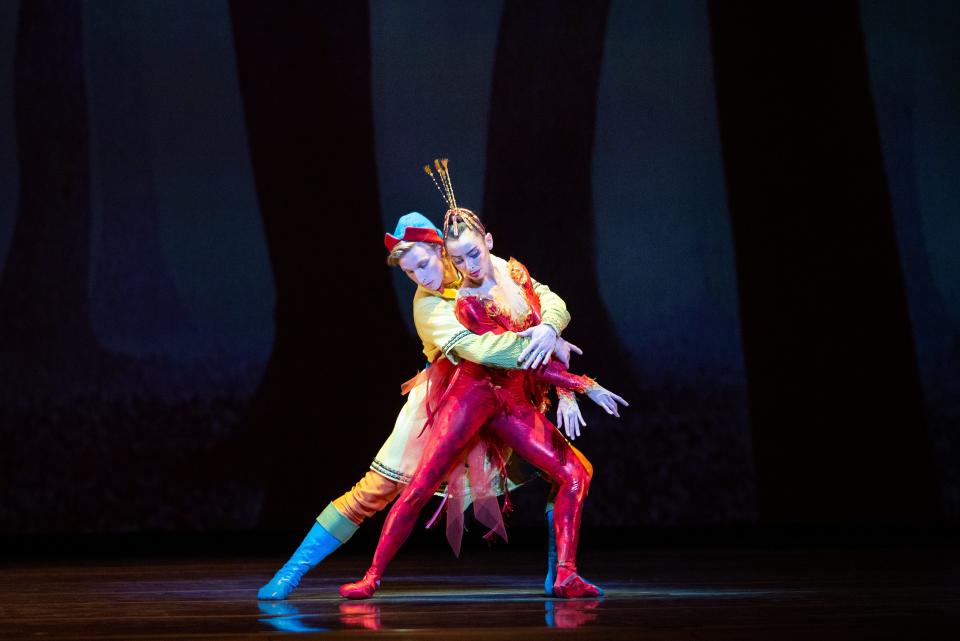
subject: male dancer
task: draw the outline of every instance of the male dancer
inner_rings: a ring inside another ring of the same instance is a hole
[[[410,264],[403,270],[420,288],[417,293],[431,291],[429,305],[421,305],[417,328],[424,344],[424,352],[430,363],[442,357],[456,363],[461,359],[505,368],[536,367],[555,354],[568,363],[571,350],[580,350],[558,337],[570,319],[563,300],[543,285],[536,284],[543,307],[542,323],[522,332],[480,336],[469,332],[454,318],[453,305],[459,275],[442,256],[440,231],[420,213],[414,212],[401,217],[393,234],[385,234],[384,242],[391,255],[388,264]],[[350,538],[362,522],[387,506],[409,481],[419,461],[426,438],[418,438],[426,420],[425,402],[428,384],[425,376],[410,387],[407,400],[398,417],[393,431],[378,453],[365,476],[350,490],[326,507],[293,555],[258,593],[260,600],[283,600],[296,588],[303,575]],[[565,423],[571,438],[578,434],[583,420],[575,399],[562,396],[558,408],[558,423]],[[548,550],[548,574],[544,589],[551,592],[555,550],[552,544]],[[548,523],[553,515],[548,505]]]

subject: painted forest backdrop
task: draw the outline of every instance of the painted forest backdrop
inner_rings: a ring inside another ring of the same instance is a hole
[[[960,7],[946,0],[770,4],[759,2],[352,2],[0,0],[0,534],[298,529],[360,476],[390,429],[403,400],[398,387],[423,364],[410,316],[411,284],[385,266],[381,236],[403,212],[418,210],[439,221],[442,203],[419,168],[436,155],[449,155],[459,201],[482,213],[501,255],[514,255],[566,299],[574,318],[566,336],[586,351],[574,364],[633,402],[619,422],[585,408],[589,428],[579,445],[597,466],[585,523],[594,526],[956,521],[960,515],[960,283],[960,83]],[[539,498],[523,489],[516,525],[539,523]]]

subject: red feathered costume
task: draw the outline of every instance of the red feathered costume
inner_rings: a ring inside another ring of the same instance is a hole
[[[554,360],[548,365],[535,373],[528,370],[505,370],[464,362],[458,364],[443,389],[435,391],[437,403],[429,428],[429,437],[416,473],[387,516],[372,564],[361,582],[341,586],[340,594],[348,598],[369,598],[375,591],[386,567],[413,529],[418,514],[440,484],[462,463],[465,452],[476,446],[483,426],[491,444],[502,443],[541,471],[556,487],[554,523],[557,544],[558,564],[554,593],[562,597],[597,596],[601,591],[576,575],[576,554],[583,501],[589,489],[590,474],[567,441],[531,400],[541,398],[546,384],[583,392],[595,383],[588,378],[571,374]],[[474,333],[521,331],[540,323],[540,303],[526,268],[512,258],[507,265],[510,277],[523,293],[528,309],[519,315],[479,296],[463,296],[456,301],[456,313],[460,322]],[[485,524],[493,515],[475,502],[475,514]]]

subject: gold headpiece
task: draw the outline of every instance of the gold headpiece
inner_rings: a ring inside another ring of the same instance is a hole
[[[424,171],[432,180],[446,203],[448,208],[444,216],[443,233],[444,238],[451,234],[456,239],[459,235],[459,224],[462,223],[467,229],[471,229],[480,233],[484,233],[483,227],[478,218],[472,211],[458,206],[456,201],[449,170],[449,159],[435,159],[433,165],[440,180],[434,175],[434,170],[429,164],[424,167]]]
[[[424,170],[434,183],[447,205],[448,209],[456,209],[457,207],[454,193],[448,167],[449,159],[435,159],[434,164],[436,171],[440,178],[439,182],[434,174],[433,170],[429,164],[424,166]]]

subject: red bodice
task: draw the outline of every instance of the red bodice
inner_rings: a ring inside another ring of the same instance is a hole
[[[521,289],[528,307],[527,313],[519,316],[501,308],[496,301],[476,295],[460,296],[456,303],[456,315],[462,324],[476,334],[492,333],[499,334],[506,331],[519,332],[541,323],[541,309],[539,297],[534,290],[528,270],[517,259],[509,258],[508,267],[510,276]]]
[[[526,267],[514,258],[510,258],[508,265],[510,276],[523,292],[528,308],[526,314],[519,316],[510,310],[501,309],[496,301],[476,295],[459,296],[455,305],[455,313],[459,321],[472,332],[479,335],[487,333],[501,334],[507,331],[520,332],[539,324],[541,320],[541,307],[539,298],[534,289],[532,280]],[[549,364],[536,370],[509,370],[504,373],[508,376],[523,376],[532,375],[535,380],[530,383],[543,383],[582,393],[592,385],[593,381],[587,377],[569,373],[563,365],[554,359]]]

